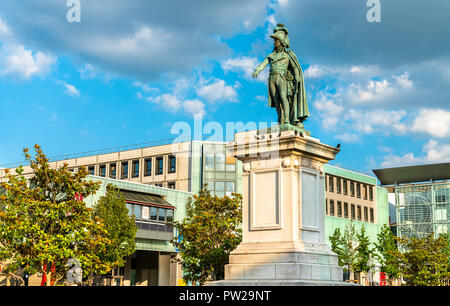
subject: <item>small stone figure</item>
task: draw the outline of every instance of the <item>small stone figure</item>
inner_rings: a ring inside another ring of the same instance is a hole
[[[282,24],[278,24],[271,36],[274,40],[274,49],[258,67],[254,70],[253,77],[257,78],[259,73],[264,70],[265,67],[270,64],[270,73],[268,82],[269,96],[269,106],[276,108],[278,116],[278,121],[280,125],[289,124],[304,130],[303,122],[309,117],[309,113],[305,88],[302,69],[296,56],[292,50],[288,50],[290,47],[290,41],[288,35],[288,29]]]

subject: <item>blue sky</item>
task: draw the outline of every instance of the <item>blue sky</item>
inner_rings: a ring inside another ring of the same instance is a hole
[[[225,128],[227,122],[276,122],[276,110],[267,106],[267,84],[264,73],[257,80],[251,79],[251,72],[272,49],[272,40],[267,36],[277,22],[285,23],[290,32],[291,47],[299,58],[303,68],[311,116],[305,124],[313,136],[330,145],[341,144],[342,150],[331,164],[367,173],[376,168],[450,161],[450,39],[449,2],[445,0],[420,1],[412,0],[381,1],[381,23],[368,23],[366,16],[368,9],[365,0],[344,1],[326,0],[171,1],[117,0],[81,1],[81,23],[69,23],[66,19],[67,8],[65,1],[43,0],[3,0],[0,5],[0,165],[22,161],[22,148],[40,144],[49,157],[103,149],[179,137],[170,130],[178,121],[193,125],[194,114],[203,114],[202,123],[217,122]],[[203,134],[205,141],[211,135]]]

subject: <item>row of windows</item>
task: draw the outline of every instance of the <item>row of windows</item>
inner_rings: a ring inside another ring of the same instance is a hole
[[[128,179],[130,174],[128,169],[131,161],[131,178],[140,178],[140,165],[143,161],[143,176],[145,177],[152,176],[153,164],[153,158],[146,158],[142,160],[125,161],[118,163],[114,162],[109,164],[109,178],[118,179]],[[164,172],[164,156],[154,157],[155,163],[154,175],[162,175]],[[176,156],[168,156],[168,167],[167,171],[169,174],[176,173]],[[107,164],[102,164],[98,166],[98,171],[97,175],[101,177],[107,177]],[[88,173],[91,175],[96,175],[96,166],[88,166]],[[120,165],[120,173],[118,173],[118,165]]]
[[[174,209],[161,208],[136,204],[127,203],[126,206],[127,206],[129,215],[134,215],[137,220],[149,221],[158,222],[173,223],[174,219]]]
[[[235,181],[229,181],[209,180],[205,180],[205,184],[208,190],[210,190],[212,195],[216,195],[220,197],[228,196],[231,197],[232,193],[236,192],[236,185]]]
[[[345,202],[330,200],[326,200],[326,209],[327,215],[340,217],[355,220],[374,223],[374,209],[364,206],[352,204]]]
[[[220,171],[235,172],[236,167],[235,166],[235,160],[234,158],[230,160],[226,156],[225,154],[219,153],[209,153],[205,155],[205,171]]]
[[[325,187],[327,191],[331,192],[335,192],[339,194],[349,195],[352,197],[362,198],[365,200],[373,201],[373,186],[364,184],[358,182],[352,181],[338,177],[333,177],[335,176],[328,175],[326,181]]]

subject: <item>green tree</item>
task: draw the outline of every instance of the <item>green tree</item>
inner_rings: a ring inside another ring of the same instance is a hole
[[[80,198],[95,193],[100,185],[84,180],[87,174],[86,169],[82,168],[76,173],[69,172],[66,164],[57,169],[49,166],[48,160],[39,145],[35,145],[36,154],[34,160],[25,148],[24,155],[34,173],[30,179],[26,179],[22,174],[24,169],[20,166],[13,175],[6,171],[6,181],[0,185],[6,190],[0,197],[1,208],[0,221],[0,260],[4,265],[4,271],[8,273],[14,273],[18,271],[31,275],[41,272],[46,285],[54,285],[63,282],[71,268],[67,261],[74,259],[78,261],[85,277],[92,273],[101,274],[108,272],[111,268],[110,263],[102,261],[100,255],[105,252],[110,242],[106,235],[106,230],[98,218],[92,216],[92,212]]]
[[[340,266],[343,266],[344,271],[351,273],[355,271],[355,267],[357,264],[357,237],[355,228],[353,223],[348,223],[345,228],[344,233],[341,233],[340,229],[336,228],[332,236],[329,237],[331,243],[331,247],[332,251],[336,253],[338,257],[338,262]]]
[[[365,226],[363,225],[361,228],[360,232],[356,234],[358,243],[357,250],[355,269],[355,271],[359,272],[363,272],[367,274],[369,270],[373,268],[373,264],[371,262],[373,251],[370,247],[370,242],[369,238],[366,234]]]
[[[136,248],[135,238],[137,230],[134,216],[129,216],[124,197],[120,191],[111,184],[108,184],[105,196],[100,197],[100,198],[94,207],[94,215],[102,220],[108,233],[107,237],[111,242],[111,244],[107,246],[106,251],[102,255],[103,260],[111,263],[113,267],[122,267],[125,263],[125,257],[134,253]]]
[[[448,242],[444,236],[440,236],[436,239],[432,233],[422,238],[416,238],[396,237],[399,247],[399,251],[393,253],[398,259],[400,273],[409,286],[437,286],[441,285],[441,280],[450,277],[449,271]]]
[[[397,257],[395,255],[398,250],[396,240],[394,235],[389,226],[385,224],[377,235],[377,241],[375,244],[375,256],[380,264],[380,270],[388,275],[390,279],[397,278],[399,277],[399,273]]]
[[[240,226],[242,219],[242,196],[238,194],[234,194],[230,197],[226,196],[222,198],[211,195],[210,191],[206,189],[200,190],[198,196],[194,194],[194,201],[191,200],[187,205],[186,210],[187,216],[182,222],[176,222],[179,238],[171,242],[180,250],[181,256],[181,264],[185,273],[184,280],[187,282],[197,283],[203,285],[206,281],[211,273],[214,273],[216,279],[223,279],[224,275],[224,267],[228,262],[229,254],[238,246],[242,239],[242,232]]]

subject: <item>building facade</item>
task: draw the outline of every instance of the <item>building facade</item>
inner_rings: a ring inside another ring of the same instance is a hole
[[[377,242],[377,236],[383,225],[389,225],[389,209],[388,194],[386,189],[378,186],[376,177],[366,175],[329,165],[325,165],[325,231],[325,235],[327,243],[331,248],[331,243],[329,239],[337,228],[344,229],[351,222],[359,233],[363,225],[373,248],[373,243]],[[380,274],[375,268],[373,277],[373,281],[380,282]]]
[[[450,233],[450,163],[443,164],[434,164],[392,168],[374,170],[382,185],[387,186],[395,208],[392,212],[396,214],[390,218],[395,221],[391,226],[396,234],[401,237],[423,237],[433,233],[436,238],[442,234]]]
[[[185,207],[193,193],[132,182],[93,176],[88,176],[86,179],[102,183],[96,194],[85,198],[86,206],[91,207],[95,205],[101,196],[106,195],[106,186],[111,183],[124,194],[126,205],[130,214],[135,216],[137,228],[136,241],[136,252],[127,258],[125,266],[118,273],[122,285],[129,286],[177,286],[182,279],[182,273],[181,266],[175,261],[178,252],[170,242],[177,235],[173,222],[180,221],[185,218]]]
[[[85,167],[88,171],[89,175],[138,183],[196,193],[206,184],[208,189],[215,195],[221,196],[235,192],[239,192],[242,168],[239,161],[233,157],[227,156],[224,142],[186,141],[182,142],[153,145],[150,143],[128,147],[124,150],[120,148],[89,153],[68,155],[58,158],[54,161],[49,162],[50,166],[57,167],[67,164],[70,171],[76,171],[81,167]],[[29,166],[24,166],[23,176],[30,177],[34,174]],[[16,168],[10,168],[13,174]]]

